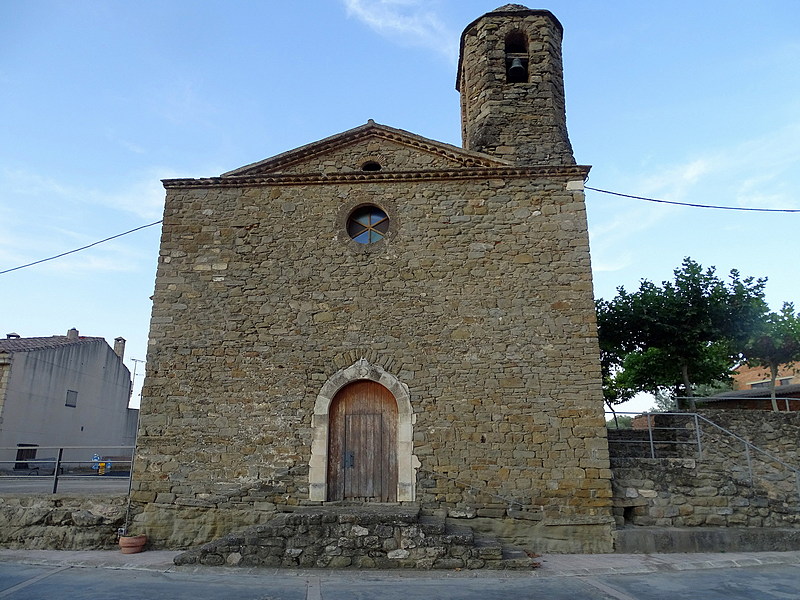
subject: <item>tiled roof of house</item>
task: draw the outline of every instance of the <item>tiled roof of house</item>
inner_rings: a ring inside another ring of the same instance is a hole
[[[47,337],[30,337],[26,338],[22,337],[16,338],[0,339],[0,352],[24,352],[55,348],[75,344],[90,342],[105,342],[105,338],[97,337],[80,336],[76,339],[70,339],[64,335],[55,335]]]

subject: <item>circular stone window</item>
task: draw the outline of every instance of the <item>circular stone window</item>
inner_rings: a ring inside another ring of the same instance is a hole
[[[386,213],[379,208],[373,205],[360,206],[352,212],[348,218],[346,227],[349,236],[356,242],[362,244],[371,244],[384,239],[389,227],[389,219]]]

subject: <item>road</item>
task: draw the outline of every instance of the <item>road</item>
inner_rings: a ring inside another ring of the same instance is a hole
[[[542,568],[531,572],[381,571],[307,571],[241,569],[229,567],[173,567],[167,560],[143,564],[81,559],[69,560],[68,555],[108,555],[112,553],[56,553],[68,558],[39,561],[35,551],[0,551],[0,599],[21,600],[105,599],[128,600],[152,597],[179,600],[225,599],[230,600],[392,600],[436,599],[441,600],[585,600],[800,600],[800,553],[767,553],[776,560],[766,560],[756,552],[733,560],[724,555],[703,555],[699,559],[688,555],[655,555],[651,557],[616,555],[606,559],[596,556],[546,557]],[[25,564],[29,562],[48,562],[52,564]]]
[[[65,476],[59,477],[57,493],[77,495],[94,495],[98,494],[117,495],[127,495],[129,486],[128,477],[112,476],[96,476],[89,475],[73,477]],[[49,476],[44,477],[36,476],[14,477],[5,476],[0,478],[0,495],[11,495],[15,496],[28,495],[52,494],[53,478]]]

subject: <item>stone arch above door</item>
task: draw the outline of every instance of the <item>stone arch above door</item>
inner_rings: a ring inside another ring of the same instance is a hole
[[[330,405],[338,391],[348,384],[360,380],[369,380],[379,383],[389,390],[397,403],[398,412],[397,433],[397,458],[398,478],[397,501],[413,501],[415,497],[416,470],[420,465],[417,457],[413,455],[413,429],[414,417],[407,386],[394,376],[379,366],[370,363],[362,357],[352,365],[337,372],[326,381],[316,399],[312,421],[313,436],[309,469],[309,499],[313,501],[325,501],[327,497],[327,473]]]

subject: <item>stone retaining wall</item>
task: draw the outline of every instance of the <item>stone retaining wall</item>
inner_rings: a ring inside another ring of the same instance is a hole
[[[782,412],[776,413],[769,410],[719,410],[708,409],[696,411],[701,415],[737,435],[748,440],[754,445],[773,454],[785,462],[800,467],[800,450],[797,443],[800,438],[800,412]],[[739,443],[732,443],[729,438],[716,445],[723,454],[729,451],[734,458],[743,452],[743,446]],[[722,439],[706,426],[703,431],[716,436],[712,440]]]
[[[668,458],[621,458],[623,445],[615,448],[612,462],[615,517],[618,525],[677,527],[717,526],[722,527],[787,527],[800,523],[800,489],[796,472],[752,449],[747,453],[742,442],[701,421],[702,454],[698,456],[696,443],[672,446]],[[705,417],[790,465],[798,465],[797,439],[800,434],[800,414],[759,411],[732,410],[720,411],[709,410],[700,412]],[[672,418],[671,424],[691,430],[691,439],[696,441],[693,422]],[[661,417],[657,426],[670,426],[670,417]],[[681,437],[685,432],[678,431],[676,436]]]
[[[127,497],[72,497],[59,494],[45,497],[24,496],[20,497],[0,496],[0,546],[8,548],[74,550],[91,550],[112,549],[117,547],[117,529],[124,526]]]

